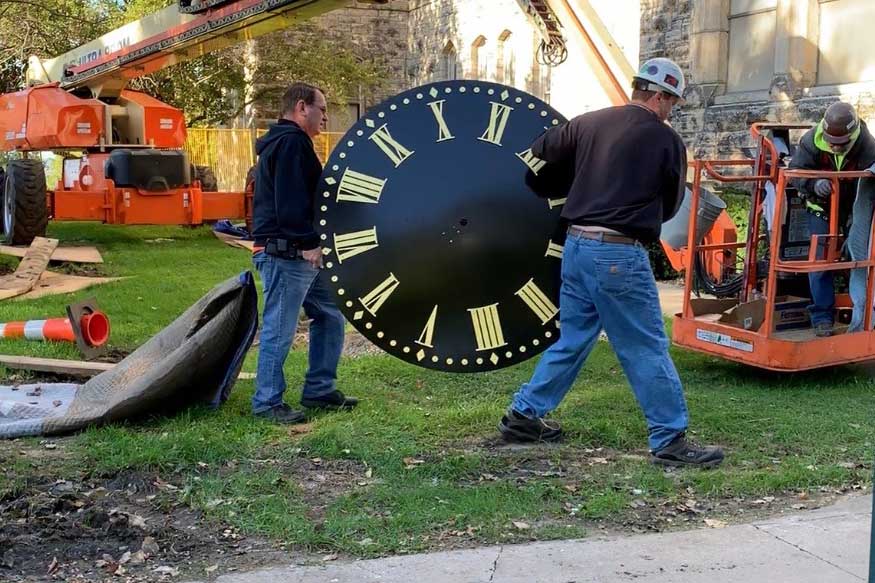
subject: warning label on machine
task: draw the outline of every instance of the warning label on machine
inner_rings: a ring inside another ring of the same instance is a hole
[[[696,329],[696,337],[698,340],[723,346],[747,352],[753,352],[753,344],[741,340],[735,339],[728,335],[714,332],[709,330]]]

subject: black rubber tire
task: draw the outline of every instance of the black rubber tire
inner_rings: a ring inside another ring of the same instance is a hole
[[[3,235],[6,242],[15,245],[29,245],[35,237],[45,235],[48,222],[48,210],[46,204],[46,181],[42,161],[34,159],[10,160],[7,166],[3,183],[2,218]]]
[[[194,179],[200,180],[201,184],[201,192],[218,192],[218,181],[211,167],[204,165],[195,165]]]

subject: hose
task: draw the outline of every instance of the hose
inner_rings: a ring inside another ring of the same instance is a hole
[[[697,297],[703,291],[718,298],[724,298],[736,296],[741,291],[744,276],[743,273],[738,273],[730,279],[722,282],[717,282],[710,274],[705,266],[704,257],[704,252],[700,252],[695,254],[694,265],[694,287]]]

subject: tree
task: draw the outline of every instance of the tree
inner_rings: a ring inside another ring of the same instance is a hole
[[[35,55],[41,58],[50,58],[62,54],[95,38],[113,27],[110,22],[117,18],[121,5],[111,0],[0,0],[0,93],[18,90],[23,87],[25,69],[29,55]]]
[[[296,27],[293,34],[278,32],[263,38],[258,44],[257,57],[253,63],[245,58],[243,45],[233,46],[132,81],[130,85],[184,111],[189,125],[216,125],[226,123],[235,118],[251,103],[274,105],[291,80],[303,80],[323,87],[333,104],[344,104],[361,92],[370,93],[380,88],[386,75],[383,66],[370,55],[359,54],[339,41],[330,39],[313,25]],[[113,29],[172,4],[174,0],[0,0],[0,93],[22,88],[28,55],[51,58],[73,49]],[[244,71],[244,63],[249,63],[249,69]]]

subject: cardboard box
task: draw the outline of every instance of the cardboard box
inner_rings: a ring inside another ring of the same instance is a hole
[[[780,296],[776,298],[775,309],[774,322],[776,330],[784,330],[806,328],[811,327],[810,315],[807,308],[811,301],[809,298],[804,298],[793,296]]]
[[[715,321],[735,327],[752,331],[759,331],[765,319],[765,299],[759,299],[741,304],[732,299],[717,299],[697,298],[691,300],[691,306],[694,316],[706,320]],[[806,307],[810,304],[810,299],[793,296],[779,296],[776,300],[775,307],[774,324],[776,330],[784,330],[810,327],[810,316]]]

